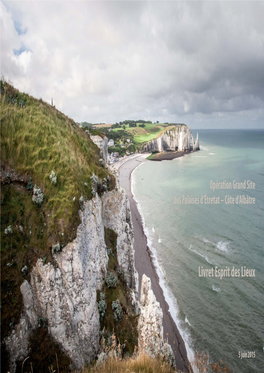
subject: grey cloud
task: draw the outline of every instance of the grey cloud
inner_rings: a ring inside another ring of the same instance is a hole
[[[19,88],[48,101],[53,97],[58,108],[77,120],[114,122],[118,120],[138,117],[155,120],[191,122],[198,125],[204,120],[216,125],[224,123],[219,118],[225,117],[227,123],[241,120],[241,112],[250,114],[254,125],[263,126],[264,92],[264,4],[260,2],[239,3],[201,2],[23,2],[1,3],[3,17],[2,48],[2,73],[11,79]],[[23,46],[27,50],[17,57],[14,52]],[[16,31],[15,22],[26,32],[22,34]]]

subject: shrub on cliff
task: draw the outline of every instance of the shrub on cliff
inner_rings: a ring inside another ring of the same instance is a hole
[[[124,271],[123,270],[119,265],[116,270],[116,271],[118,274],[118,276],[121,282],[124,283],[125,283]]]
[[[5,234],[8,235],[13,233],[13,231],[11,225],[9,225],[5,230]]]
[[[103,292],[100,292],[100,301],[98,303],[98,308],[100,317],[100,321],[102,321],[104,318],[106,313],[107,307],[105,300],[105,297]]]
[[[30,179],[27,185],[27,190],[31,191],[31,189],[32,191],[34,187],[31,176]]]
[[[54,171],[52,171],[49,177],[51,181],[51,184],[56,185],[57,183],[57,177]]]
[[[116,322],[120,322],[122,320],[123,316],[123,312],[122,307],[119,300],[117,298],[117,300],[112,302],[112,307],[114,318]]]
[[[108,272],[106,280],[106,285],[107,283],[108,288],[116,288],[116,287],[118,284],[118,280],[116,274],[112,272]]]
[[[35,185],[33,189],[33,192],[32,201],[35,203],[39,206],[41,206],[43,202],[44,196],[44,195],[41,190],[41,188],[37,188],[37,185]]]

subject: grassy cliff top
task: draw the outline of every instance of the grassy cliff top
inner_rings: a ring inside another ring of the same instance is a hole
[[[79,199],[81,195],[86,200],[92,198],[91,185],[91,177],[93,173],[101,179],[108,177],[108,171],[99,164],[99,149],[90,139],[90,137],[69,118],[54,107],[17,90],[7,82],[1,81],[1,244],[2,297],[1,297],[3,337],[18,320],[20,315],[22,301],[19,286],[28,275],[37,258],[41,258],[45,261],[52,260],[51,251],[51,246],[59,242],[61,247],[76,237],[76,229],[80,222],[79,213],[80,206]],[[40,188],[44,196],[43,201],[38,204],[32,201],[34,185]],[[50,176],[53,170],[57,182],[51,182]],[[110,174],[111,186],[114,187],[114,179]]]
[[[129,124],[125,125],[126,129],[126,131],[132,134],[133,136],[133,142],[136,144],[144,144],[159,137],[166,131],[170,130],[179,126],[179,127],[186,126],[185,124],[167,123],[144,123],[144,127],[141,127],[142,123],[138,123],[137,122],[136,127],[129,127]],[[122,130],[124,125],[123,124],[122,128],[115,128],[114,131],[118,131]]]
[[[45,195],[42,207],[49,219],[49,223],[53,230],[57,224],[61,232],[71,221],[73,216],[79,209],[79,199],[82,194],[87,199],[92,198],[91,189],[91,177],[94,172],[100,178],[106,177],[109,173],[99,164],[99,150],[86,133],[76,125],[74,121],[66,116],[55,108],[44,102],[20,92],[7,83],[1,81],[1,148],[2,170],[10,171],[10,167],[27,181],[31,178],[33,184],[41,188]],[[57,177],[57,184],[53,185],[50,180],[50,175],[53,170]]]

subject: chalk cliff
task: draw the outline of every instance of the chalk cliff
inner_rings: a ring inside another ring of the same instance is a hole
[[[195,142],[193,137],[193,151],[200,150],[199,144],[199,140],[198,133],[197,134],[196,140]]]
[[[16,372],[16,360],[21,361],[27,356],[30,333],[37,328],[39,320],[46,319],[49,333],[71,359],[74,368],[79,369],[83,364],[89,362],[96,357],[99,347],[99,338],[100,326],[96,291],[100,290],[105,279],[108,263],[108,258],[104,236],[104,227],[110,228],[118,234],[117,245],[117,251],[118,261],[124,272],[127,283],[131,290],[131,296],[136,310],[139,310],[138,299],[138,278],[134,264],[133,231],[131,216],[128,199],[123,189],[119,188],[104,194],[101,198],[97,195],[91,200],[84,203],[84,210],[80,211],[81,223],[78,228],[76,239],[65,247],[59,252],[53,255],[53,263],[44,264],[42,259],[38,260],[31,273],[29,282],[25,280],[21,286],[21,292],[23,296],[24,308],[19,322],[5,341],[6,347],[10,355],[10,372]]]
[[[150,141],[144,146],[143,150],[147,152],[153,152],[174,151],[182,151],[199,150],[199,146],[198,133],[197,138],[196,142],[195,142],[190,128],[184,125],[181,126],[177,126],[165,132],[159,137],[155,139]]]
[[[124,190],[115,184],[111,174],[102,165],[107,162],[107,137],[91,136],[93,143],[73,121],[46,103],[20,92],[9,84],[1,80],[1,109],[5,114],[1,123],[3,129],[1,139],[4,151],[1,158],[2,207],[1,219],[6,222],[1,238],[5,245],[1,259],[2,284],[1,307],[5,329],[2,342],[4,372],[29,371],[49,371],[45,367],[38,369],[38,363],[56,366],[56,371],[67,371],[71,359],[71,368],[78,369],[98,356],[102,324],[106,325],[107,333],[112,332],[112,325],[123,322],[129,331],[115,330],[121,334],[130,333],[131,341],[126,338],[122,343],[127,350],[137,344],[137,317],[140,307],[138,299],[138,277],[134,262],[134,242],[132,221],[128,199]],[[151,344],[155,349],[155,331],[162,335],[161,310],[154,301],[149,282],[146,283],[143,301],[140,326],[142,332],[146,331]],[[58,367],[57,352],[68,362],[65,370]],[[21,149],[17,146],[24,135],[25,127],[29,134]],[[155,328],[151,330],[148,322],[148,314],[155,320]],[[32,197],[36,188],[42,196],[37,202]],[[81,209],[78,213],[78,197],[82,195],[91,198],[86,203],[83,196],[79,200]],[[56,171],[56,182],[46,182]],[[24,150],[34,148],[38,156]],[[76,232],[76,238],[72,241],[73,233],[76,229],[77,220],[79,225]],[[107,325],[107,319],[111,316],[114,323]],[[43,132],[43,123],[50,128]],[[100,148],[100,159],[95,144]],[[59,155],[67,150],[65,158]],[[68,154],[74,154],[69,163]],[[42,144],[51,144],[47,149]],[[140,340],[144,340],[145,336],[141,334]],[[162,342],[159,338],[158,349]],[[49,249],[53,243],[53,252]],[[32,109],[36,115],[31,116]]]
[[[138,342],[139,351],[146,351],[150,356],[155,357],[163,358],[167,360],[171,365],[175,365],[175,358],[171,347],[163,338],[163,313],[159,303],[157,302],[154,294],[151,287],[151,280],[145,275],[143,275],[142,278],[140,302],[141,311],[138,324],[139,337]]]
[[[97,135],[91,135],[90,137],[93,142],[99,147],[100,151],[100,155],[101,157],[105,162],[107,165],[108,149],[108,139],[106,136],[102,137]]]

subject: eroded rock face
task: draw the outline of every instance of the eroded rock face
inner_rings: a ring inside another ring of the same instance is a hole
[[[193,151],[200,150],[199,143],[199,137],[197,132],[196,142],[195,140],[194,142]]]
[[[106,164],[107,164],[108,150],[108,139],[105,135],[103,138],[97,135],[93,136],[90,136],[92,141],[98,146],[101,151],[102,154],[101,154]]]
[[[138,291],[138,275],[135,269],[134,258],[134,250],[132,250],[134,239],[132,220],[128,198],[123,188],[118,189],[120,190],[114,190],[106,194],[102,197],[103,205],[103,220],[105,227],[112,229],[117,233],[117,251],[118,261],[124,272],[127,281],[127,285],[136,292]]]
[[[114,190],[104,195],[101,200],[97,195],[91,200],[84,203],[84,210],[80,211],[81,223],[77,231],[77,238],[60,251],[53,254],[55,264],[48,263],[44,264],[40,258],[32,270],[30,281],[25,281],[21,286],[21,291],[23,296],[24,306],[20,321],[11,334],[5,341],[6,347],[10,354],[10,372],[16,372],[16,360],[23,360],[28,354],[28,342],[31,331],[37,328],[39,318],[45,318],[51,335],[71,359],[73,367],[77,369],[81,368],[84,363],[89,363],[98,354],[100,323],[96,295],[96,291],[100,290],[106,275],[108,263],[108,257],[104,237],[104,226],[111,228],[118,234],[117,250],[118,260],[124,270],[127,282],[131,288],[131,293],[137,306],[137,275],[134,265],[133,232],[128,201],[124,191]]]
[[[155,357],[165,358],[171,365],[175,366],[175,358],[172,349],[170,345],[164,341],[163,336],[163,313],[159,303],[156,300],[156,298],[151,288],[151,281],[146,275],[142,275],[142,279],[140,299],[140,308],[141,308],[138,325],[138,342],[139,352],[144,351],[150,356]]]
[[[144,151],[149,152],[177,151],[175,150],[182,151],[191,150],[195,143],[190,128],[184,125],[180,127],[176,127],[163,133],[161,136],[147,143],[144,148]],[[198,144],[199,147],[199,141]]]

